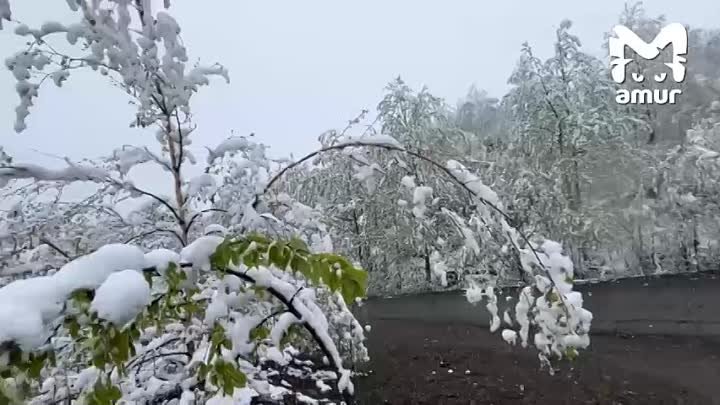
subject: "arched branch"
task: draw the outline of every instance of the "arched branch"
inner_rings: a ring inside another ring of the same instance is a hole
[[[374,148],[389,151],[399,152],[423,161],[438,169],[442,173],[446,175],[477,200],[497,213],[506,221],[508,226],[513,228],[532,252],[537,262],[547,275],[553,287],[559,291],[557,284],[540,258],[537,252],[532,246],[529,239],[525,233],[509,224],[513,223],[513,218],[496,205],[479,195],[469,187],[467,183],[458,178],[450,169],[428,157],[416,152],[402,147],[387,143],[374,143],[358,141],[345,142],[320,149],[306,155],[297,161],[292,163],[285,167],[272,177],[260,194],[256,195],[253,207],[257,207],[262,196],[266,195],[272,186],[290,170],[319,155],[329,152],[343,150],[347,148],[355,147]],[[561,294],[558,294],[563,307],[569,317],[570,312],[564,299]],[[508,239],[518,254],[521,253],[520,247],[515,244],[511,238]]]
[[[198,212],[194,214],[188,222],[186,226],[185,231],[186,233],[190,231],[191,227],[193,224],[202,214],[210,212],[218,212],[227,213],[227,210],[216,208],[209,208],[211,209],[206,209]]]
[[[127,244],[135,240],[144,238],[151,235],[158,233],[167,233],[173,235],[180,243],[182,247],[186,246],[181,236],[174,231],[169,229],[156,229],[149,231],[133,236],[122,243]]]

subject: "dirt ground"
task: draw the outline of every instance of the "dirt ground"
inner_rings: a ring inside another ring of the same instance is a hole
[[[368,343],[372,359],[367,376],[355,379],[359,403],[365,405],[395,404],[430,405],[459,404],[518,404],[579,405],[583,404],[712,405],[720,404],[720,340],[709,338],[683,337],[594,335],[591,348],[572,363],[565,362],[556,365],[559,370],[554,377],[540,370],[535,351],[506,345],[497,334],[490,334],[487,328],[458,323],[448,324],[400,320],[376,320],[371,323],[373,328]]]

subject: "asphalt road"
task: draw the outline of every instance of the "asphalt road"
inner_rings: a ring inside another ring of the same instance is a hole
[[[544,404],[720,405],[717,384],[720,379],[720,274],[707,273],[623,280],[578,286],[585,296],[585,306],[594,313],[591,347],[583,351],[577,363],[561,366],[561,377],[549,378],[545,372],[539,372],[537,358],[533,351],[510,347],[488,331],[489,317],[484,304],[470,305],[461,292],[438,293],[371,299],[355,312],[360,320],[373,326],[369,335],[370,367],[374,372],[360,384],[363,404]],[[470,372],[449,374],[442,367],[451,367]],[[515,299],[507,302],[502,297],[500,312],[504,310],[503,305],[514,307]],[[503,294],[516,297],[518,289],[506,289]]]
[[[689,274],[630,279],[577,286],[583,293],[586,308],[593,312],[592,334],[613,334],[687,336],[720,338],[720,275],[716,273]],[[371,298],[356,312],[361,320],[415,320],[427,322],[458,323],[473,325],[489,325],[489,315],[483,304],[470,305],[461,292],[446,292],[413,295],[390,298]],[[512,314],[517,295],[517,289],[506,289],[502,293],[514,297],[509,301],[499,297],[500,314],[509,306]]]

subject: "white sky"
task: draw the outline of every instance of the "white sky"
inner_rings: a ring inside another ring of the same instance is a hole
[[[476,0],[366,0],[359,2],[324,0],[284,1],[174,0],[171,12],[179,20],[191,58],[198,58],[205,64],[222,63],[230,70],[231,84],[218,79],[194,98],[193,111],[199,128],[194,134],[194,147],[201,156],[202,145],[215,145],[233,131],[239,135],[255,132],[258,138],[271,146],[273,155],[308,152],[315,148],[317,136],[324,130],[342,127],[363,108],[373,110],[383,94],[384,85],[399,74],[414,88],[425,84],[435,94],[453,103],[465,94],[472,83],[496,96],[502,95],[523,41],[529,41],[539,55],[546,56],[551,52],[555,28],[564,17],[574,21],[573,29],[589,52],[601,56],[602,35],[612,27],[623,8],[623,0],[523,0],[484,1]],[[14,109],[17,102],[12,75],[0,69],[0,142],[17,160],[53,165],[59,162],[33,150],[77,159],[102,155],[123,144],[153,144],[153,134],[127,127],[134,114],[123,93],[93,74],[75,74],[60,90],[48,81],[28,119],[28,129],[20,135],[13,131]],[[720,27],[720,4],[715,0],[654,0],[644,2],[649,15],[665,14],[670,22],[680,22],[695,27]],[[15,19],[33,26],[48,20],[75,21],[64,0],[11,0]],[[15,24],[8,24],[0,34],[0,50],[4,57],[23,47],[24,41],[12,33]]]

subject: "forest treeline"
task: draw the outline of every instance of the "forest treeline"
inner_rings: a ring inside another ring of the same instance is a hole
[[[474,87],[455,105],[433,95],[429,88],[412,89],[400,77],[390,83],[377,109],[377,119],[371,123],[363,114],[343,132],[377,132],[390,135],[409,148],[440,162],[454,158],[473,170],[500,195],[514,224],[533,237],[562,241],[572,253],[578,278],[588,278],[702,270],[718,266],[718,152],[720,145],[720,29],[690,29],[686,79],[683,83],[627,80],[622,86],[612,81],[607,61],[598,59],[583,49],[570,21],[563,21],[557,28],[553,54],[547,60],[535,56],[531,43],[523,44],[514,70],[509,76],[510,91],[500,99]],[[365,157],[378,164],[367,171],[364,163],[337,152],[324,157],[284,182],[287,191],[309,205],[329,208],[327,216],[336,246],[370,269],[372,290],[380,294],[425,289],[432,283],[433,252],[440,252],[458,276],[520,266],[510,257],[473,256],[458,229],[458,219],[474,227],[473,218],[460,219],[444,214],[442,207],[463,207],[468,201],[457,186],[442,179],[429,164],[387,156],[384,152],[368,151]],[[646,89],[680,88],[682,93],[675,104],[620,105],[614,100],[617,88]],[[648,42],[669,22],[665,17],[648,16],[640,3],[625,7],[618,20]],[[396,186],[404,176],[432,188],[436,199],[427,212],[432,224],[418,230],[412,215],[413,189]],[[669,72],[670,46],[654,61],[635,57],[627,72],[651,77],[656,73]],[[342,132],[330,131],[320,138],[324,146],[332,145]],[[492,237],[481,241],[492,245]],[[366,187],[357,186],[360,178]]]

